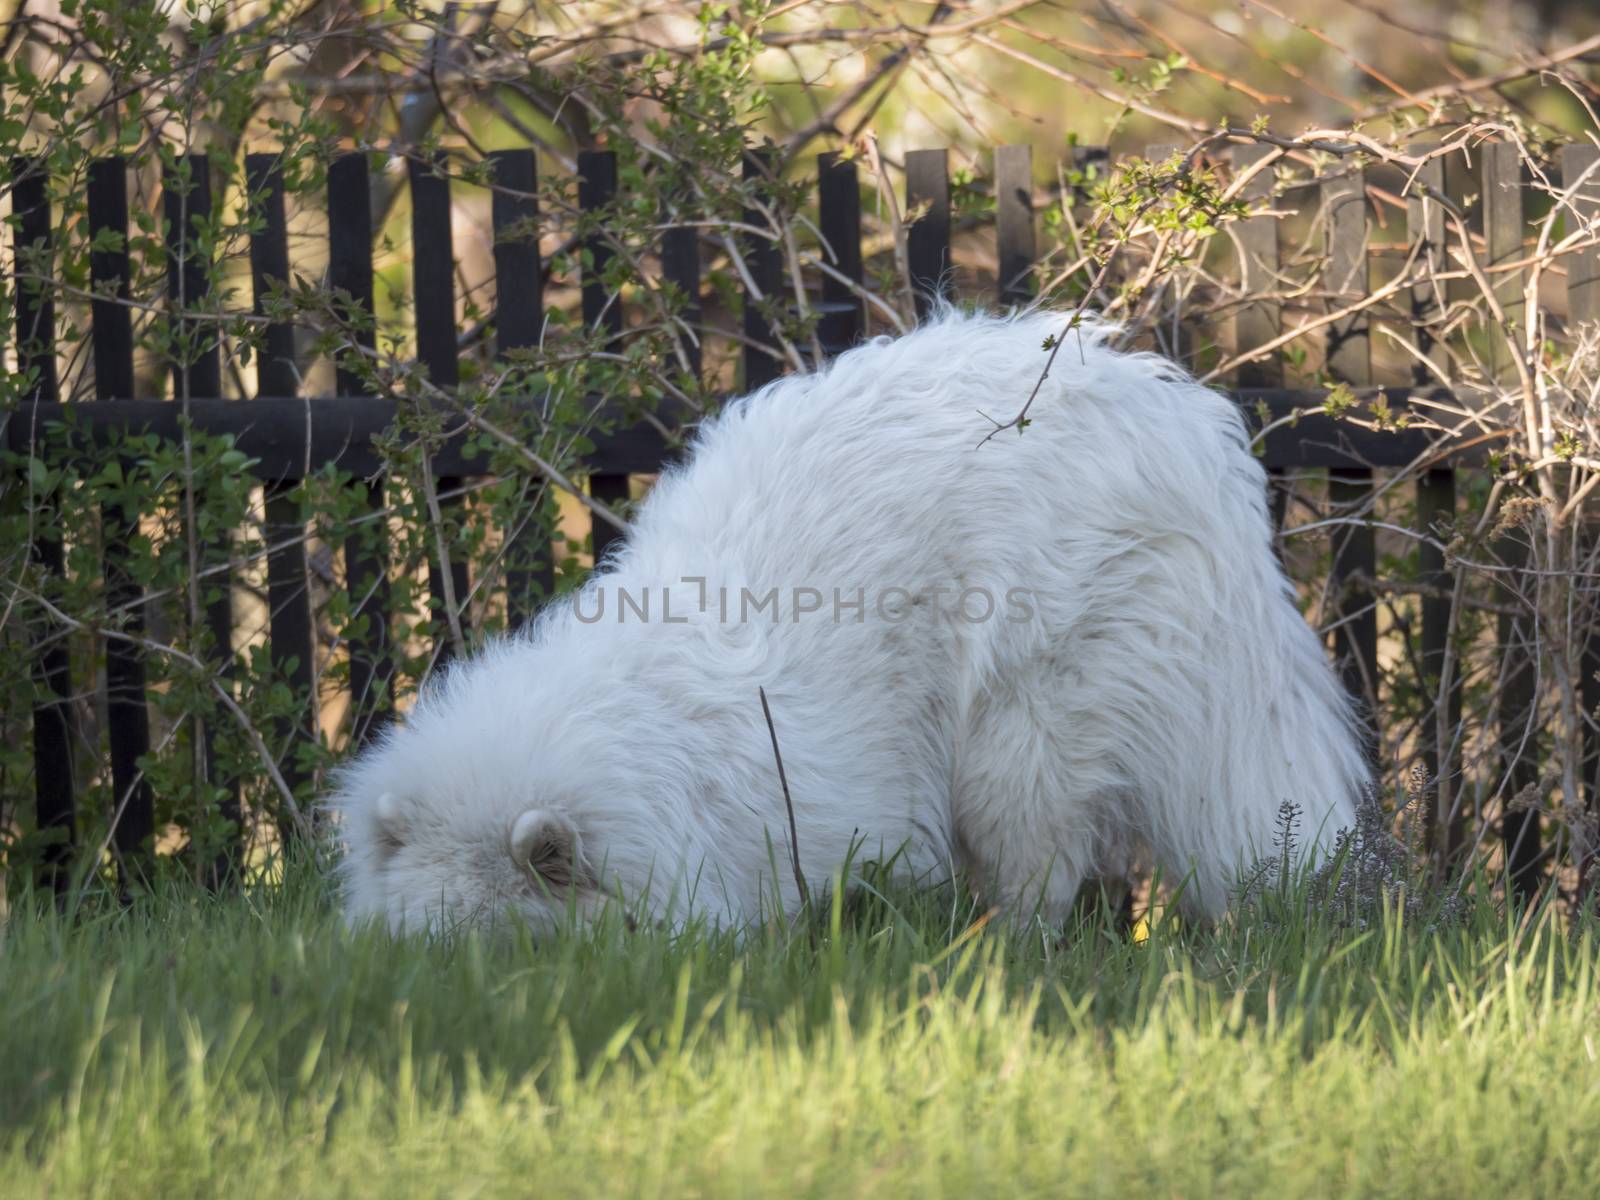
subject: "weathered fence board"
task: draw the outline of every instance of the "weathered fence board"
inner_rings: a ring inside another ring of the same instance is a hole
[[[1600,727],[1595,723],[1600,712],[1600,632],[1594,632],[1586,646],[1580,664],[1580,692],[1586,726],[1584,781],[1588,789],[1588,807],[1592,817],[1600,817]],[[1567,294],[1570,324],[1576,329],[1587,329],[1589,337],[1600,336],[1600,246],[1593,245],[1577,249],[1567,260]],[[1563,147],[1561,164],[1563,189],[1573,190],[1571,216],[1587,224],[1600,219],[1600,149],[1588,142]]]
[[[1427,813],[1431,834],[1444,859],[1454,858],[1463,830],[1459,818],[1460,749],[1455,735],[1460,726],[1462,694],[1460,665],[1451,659],[1448,641],[1452,617],[1453,573],[1447,569],[1443,545],[1456,508],[1455,470],[1448,465],[1425,470],[1416,481],[1417,527],[1420,533],[1418,582],[1428,590],[1421,596],[1420,667],[1432,703],[1422,736],[1424,764],[1434,782],[1434,797]],[[1410,178],[1407,196],[1407,239],[1427,275],[1409,290],[1410,324],[1417,357],[1411,368],[1415,385],[1426,386],[1448,376],[1446,346],[1433,329],[1446,310],[1446,296],[1439,280],[1448,268],[1445,212],[1442,200],[1446,187],[1444,160],[1436,157],[1421,165]],[[1424,142],[1412,148],[1422,155],[1438,148]],[[1451,675],[1447,686],[1442,678],[1447,666]]]
[[[1335,532],[1329,590],[1334,599],[1335,630],[1334,647],[1347,690],[1364,701],[1366,715],[1375,722],[1379,711],[1377,651],[1377,609],[1367,582],[1376,576],[1376,536],[1363,507],[1371,497],[1372,473],[1368,467],[1333,466],[1329,471],[1328,498],[1331,511],[1345,515],[1352,523]],[[1369,293],[1365,180],[1359,168],[1326,179],[1322,188],[1323,217],[1326,226],[1328,310],[1336,313],[1364,300]],[[1365,312],[1332,321],[1327,332],[1327,371],[1335,379],[1358,388],[1372,384],[1369,318]]]
[[[1243,219],[1235,226],[1240,255],[1240,290],[1244,295],[1259,297],[1241,305],[1234,319],[1235,354],[1245,354],[1273,343],[1282,333],[1282,304],[1274,297],[1284,289],[1280,279],[1279,220],[1267,214]],[[1273,147],[1263,145],[1233,146],[1230,159],[1239,174],[1255,169],[1239,195],[1254,207],[1266,203],[1273,196],[1274,182],[1272,168],[1255,166],[1275,154]],[[1282,357],[1269,351],[1262,356],[1241,364],[1235,377],[1240,387],[1281,387],[1283,379]]]
[[[1241,305],[1233,320],[1234,354],[1248,355],[1272,344],[1282,331],[1282,305],[1275,297],[1280,291],[1279,221],[1268,214],[1241,219],[1236,230],[1240,267],[1240,292],[1259,298]],[[1255,207],[1270,199],[1275,191],[1272,170],[1256,166],[1272,156],[1273,148],[1257,145],[1231,147],[1231,163],[1240,176],[1252,170],[1240,192],[1241,198]],[[1234,379],[1239,387],[1280,388],[1283,378],[1281,355],[1267,350],[1261,356],[1240,364]],[[1289,494],[1281,469],[1269,469],[1269,505],[1274,530],[1281,533],[1287,520]]]
[[[1037,257],[1033,207],[1032,147],[1027,145],[1008,145],[995,148],[994,175],[997,280],[999,300],[1003,304],[1025,304],[1032,299],[1034,292],[1033,268]]]
[[[1506,869],[1513,888],[1523,900],[1531,899],[1538,889],[1542,849],[1539,810],[1523,792],[1537,786],[1536,673],[1531,645],[1534,631],[1521,615],[1502,611],[1497,620],[1502,669],[1498,690],[1500,751],[1505,773],[1502,785],[1502,836],[1506,849]],[[1485,255],[1482,265],[1489,276],[1498,319],[1490,331],[1489,356],[1491,371],[1504,382],[1516,379],[1511,347],[1524,336],[1523,269],[1508,266],[1522,257],[1525,231],[1520,158],[1513,145],[1492,143],[1480,147]],[[1506,565],[1520,569],[1528,565],[1528,532],[1515,529],[1496,541],[1496,553]]]

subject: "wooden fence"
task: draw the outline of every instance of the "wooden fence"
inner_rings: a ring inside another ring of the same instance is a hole
[[[256,399],[225,400],[216,347],[174,374],[174,397],[186,390],[188,415],[199,430],[229,436],[255,464],[266,497],[270,652],[297,687],[309,687],[314,646],[303,539],[271,536],[299,522],[287,493],[306,473],[333,462],[363,478],[381,467],[372,441],[394,422],[395,400],[361,394],[358,378],[340,369],[333,397],[298,398],[292,330],[275,324],[267,330]],[[128,607],[127,635],[105,644],[111,792],[122,806],[113,843],[126,860],[148,851],[155,809],[137,764],[150,748],[145,652],[140,643],[139,591],[119,550],[129,532],[124,513],[106,510],[104,577],[112,605]],[[115,430],[142,430],[177,439],[183,404],[136,395],[127,244],[110,238],[91,254],[94,399],[72,403],[77,426],[93,439]],[[447,389],[458,382],[458,341],[451,222],[451,181],[425,161],[409,161],[416,352],[431,381]],[[531,149],[494,153],[492,219],[496,237],[497,349],[503,353],[538,342],[544,304]],[[1271,431],[1263,444],[1269,469],[1326,469],[1331,503],[1356,503],[1372,485],[1374,469],[1412,467],[1428,450],[1430,437],[1417,430],[1377,432],[1314,414]],[[860,296],[840,279],[862,282],[861,193],[854,161],[827,153],[818,159],[817,224],[833,261],[819,288],[819,341],[829,355],[851,346],[864,328]],[[36,662],[46,701],[33,714],[38,826],[68,831],[53,853],[57,865],[69,857],[76,813],[67,703],[70,673],[65,640],[55,639]],[[1349,689],[1373,703],[1378,675],[1378,612],[1353,581],[1377,574],[1375,530],[1359,523],[1335,538],[1332,589],[1351,615],[1337,624],[1332,646]],[[353,154],[333,161],[327,178],[329,284],[372,311],[373,277],[368,158]],[[950,284],[952,213],[946,151],[925,149],[906,158],[904,207],[921,214],[908,231],[907,266],[921,305]],[[1008,304],[1031,296],[1036,252],[1032,158],[1028,147],[1008,146],[994,154],[997,299]],[[4,428],[9,449],[28,455],[38,429],[65,415],[56,377],[55,314],[48,290],[16,289],[19,366],[38,370],[38,388]],[[1347,170],[1318,184],[1326,229],[1325,279],[1344,304],[1368,289],[1368,209],[1362,175]],[[204,309],[206,273],[184,238],[212,205],[206,159],[191,156],[165,190],[170,290],[179,310]],[[1521,170],[1514,146],[1480,147],[1481,227],[1489,262],[1521,254],[1525,230]],[[290,278],[283,184],[274,155],[249,155],[246,175],[266,218],[249,245],[257,312],[273,283]],[[390,608],[381,553],[351,542],[346,575],[377,577],[381,585],[351,601],[374,618],[351,647],[351,689],[364,696],[387,660]],[[626,497],[629,474],[656,471],[667,450],[659,435],[643,425],[599,436],[587,466],[592,495],[607,502]],[[1365,314],[1326,326],[1328,370],[1367,400],[1380,393],[1401,410],[1418,389],[1439,394],[1420,368],[1413,384],[1374,389],[1369,324]],[[1276,352],[1240,367],[1231,390],[1248,412],[1281,416],[1321,402],[1321,390],[1285,387],[1283,358]],[[86,182],[90,235],[128,230],[128,164],[118,157],[93,161]],[[54,228],[43,178],[26,162],[12,164],[18,245],[48,253]],[[1243,286],[1250,296],[1273,291],[1279,263],[1279,221],[1263,215],[1239,223]],[[1421,601],[1421,642],[1425,668],[1436,671],[1447,637],[1449,576],[1439,550],[1423,542],[1422,577],[1438,587]],[[1541,868],[1537,814],[1523,811],[1503,818],[1510,872],[1520,889],[1534,888]],[[664,274],[698,304],[702,246],[699,231],[683,227],[666,232],[659,251]],[[623,312],[604,292],[607,244],[597,237],[587,243],[593,268],[580,282],[584,320],[622,334]],[[747,391],[783,370],[759,307],[745,304],[743,370]],[[1456,507],[1456,475],[1443,457],[1415,481],[1418,525],[1426,529]],[[617,163],[609,151],[578,155],[580,208],[601,211],[617,197]],[[1571,320],[1600,319],[1600,259],[1592,249],[1573,257],[1567,274]],[[1417,195],[1409,200],[1408,239],[1430,263],[1443,267],[1446,228],[1439,204]],[[1280,305],[1263,299],[1238,310],[1233,332],[1239,351],[1267,345],[1283,331]],[[1502,702],[1501,736],[1510,747],[1535,709],[1532,665],[1510,672]],[[767,295],[780,294],[782,265],[774,244],[751,238],[745,248],[750,274]],[[480,470],[459,438],[432,456],[441,489]],[[1410,298],[1420,353],[1438,356],[1426,330],[1439,289],[1421,285]],[[62,571],[64,547],[43,518],[32,551],[47,571]],[[207,614],[218,647],[232,643],[227,589]],[[1561,165],[1572,179],[1594,160],[1592,147],[1569,147]],[[1502,616],[1498,635],[1509,652],[1526,636],[1518,619]],[[1600,684],[1589,668],[1581,685],[1588,712],[1600,705]],[[1452,771],[1450,747],[1428,747],[1434,773]],[[1508,305],[1521,304],[1520,281],[1509,273],[1500,285]],[[382,481],[369,484],[365,502],[376,512],[386,504]],[[1444,191],[1443,163],[1423,169],[1420,181]],[[526,577],[510,587],[512,612],[526,609]],[[467,595],[466,563],[454,562],[453,595]],[[597,521],[593,547],[598,558],[614,533]],[[1234,165],[1247,165],[1265,150],[1235,147]],[[1517,772],[1537,772],[1537,763],[1508,752]],[[447,587],[435,565],[430,586],[437,601]],[[1079,147],[1078,161],[1104,160],[1104,152]],[[1263,172],[1250,189],[1259,198],[1272,186]],[[1459,690],[1446,701],[1459,713]]]

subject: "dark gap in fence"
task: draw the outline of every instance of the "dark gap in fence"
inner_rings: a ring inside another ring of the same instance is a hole
[[[389,627],[390,606],[388,535],[382,514],[386,506],[385,482],[376,472],[354,484],[362,496],[366,520],[344,538],[345,580],[351,608],[351,631],[348,642],[352,741],[361,746],[391,718]],[[366,391],[361,372],[350,365],[374,347],[373,313],[372,228],[369,165],[365,153],[341,154],[329,166],[327,184],[329,235],[328,283],[339,318],[346,326],[352,345],[342,356],[336,372],[336,393],[341,398],[357,397]]]
[[[1104,177],[1110,166],[1110,148],[1103,145],[1084,145],[1075,143],[1069,147],[1069,160],[1072,169],[1082,177],[1070,185],[1071,196],[1064,197],[1064,202],[1074,206],[1088,203],[1095,187]]]
[[[1532,623],[1522,615],[1502,611],[1497,618],[1497,634],[1502,666],[1499,696],[1499,755],[1503,769],[1501,835],[1505,848],[1505,867],[1511,894],[1526,904],[1536,899],[1541,882],[1542,839],[1540,821],[1538,730],[1534,727],[1536,676]],[[1529,561],[1527,534],[1519,529],[1495,540],[1496,557],[1513,572],[1525,569]],[[1514,588],[1501,587],[1496,598],[1509,606],[1522,604]]]
[[[997,290],[1001,305],[1021,305],[1031,302],[1035,291],[1033,268],[1037,255],[1032,199],[1033,179],[1031,145],[1001,145],[994,151],[994,173],[997,273]]]
[[[33,755],[36,799],[35,828],[44,840],[38,877],[40,885],[62,895],[69,886],[76,820],[73,765],[70,650],[64,631],[41,619],[39,633],[45,649],[34,658],[34,678],[43,698],[33,709]],[[26,400],[55,402],[58,398],[53,294],[45,281],[53,277],[53,229],[44,162],[18,158],[11,163],[12,203],[17,222],[14,286],[17,362],[21,376],[34,378]],[[65,557],[58,505],[53,498],[30,496],[34,509],[30,522],[31,550],[35,561],[52,580],[63,578]],[[35,272],[44,278],[31,280],[21,276]]]
[[[1417,526],[1424,536],[1419,546],[1419,583],[1429,590],[1421,595],[1420,684],[1426,691],[1427,725],[1421,736],[1424,764],[1434,783],[1433,801],[1426,813],[1431,835],[1444,861],[1452,861],[1461,844],[1463,830],[1454,798],[1459,794],[1461,783],[1459,747],[1456,742],[1462,707],[1461,663],[1451,660],[1449,686],[1441,693],[1451,626],[1453,579],[1441,544],[1455,518],[1456,482],[1454,469],[1439,468],[1423,472],[1416,482]],[[1444,722],[1441,728],[1439,703],[1442,697]]]
[[[918,317],[927,316],[937,299],[946,299],[954,293],[950,254],[951,214],[947,151],[942,149],[908,151],[905,168],[905,203],[908,225],[906,235],[907,271]]]
[[[503,364],[518,352],[538,348],[544,319],[543,276],[539,247],[536,157],[531,149],[496,150],[489,157],[493,190],[491,202],[496,289],[496,351]],[[516,528],[508,535],[506,581],[508,623],[513,629],[523,626],[555,591],[551,541],[555,501],[543,479],[532,484],[534,503],[527,505]],[[537,409],[537,397],[529,401]]]
[[[1062,200],[1062,217],[1067,228],[1064,235],[1070,258],[1082,253],[1095,220],[1094,189],[1110,168],[1111,158],[1109,147],[1080,145],[1075,143],[1068,147],[1069,172],[1064,181]],[[1084,257],[1071,274],[1050,282],[1058,286],[1075,275],[1082,288],[1068,288],[1067,297],[1073,305],[1082,302],[1099,268],[1090,257]],[[1089,301],[1089,309],[1095,309],[1093,297]]]
[[[315,745],[318,736],[313,667],[316,646],[309,588],[306,529],[293,482],[269,480],[264,486],[265,535],[269,549],[267,559],[270,656],[275,676],[286,681],[300,702],[295,712],[280,719],[272,733],[284,752],[280,759],[283,781],[301,798],[310,777],[299,750],[304,745]],[[250,237],[253,310],[258,317],[266,317],[272,293],[290,284],[288,241],[281,162],[275,154],[246,155],[246,184],[253,215],[261,225]],[[300,390],[293,326],[273,319],[264,327],[257,366],[259,396],[292,397]],[[236,872],[241,843],[235,834],[230,854],[218,861],[216,872]],[[288,814],[280,814],[280,834],[286,843],[295,831]],[[237,812],[227,816],[237,822]]]
[[[1330,512],[1354,523],[1335,528],[1330,591],[1335,600],[1335,652],[1347,690],[1363,702],[1364,714],[1378,735],[1377,613],[1372,591],[1356,580],[1372,580],[1376,574],[1376,539],[1369,515],[1361,507],[1372,502],[1372,470],[1360,467],[1334,467],[1329,470],[1328,495]],[[1327,246],[1324,274],[1330,313],[1363,301],[1369,292],[1365,183],[1363,171],[1358,168],[1327,178],[1321,186]],[[1365,311],[1330,323],[1327,336],[1327,371],[1334,380],[1362,388],[1371,384],[1369,322]],[[1376,764],[1380,737],[1372,736],[1367,749]]]
[[[1364,718],[1373,723],[1374,735],[1368,739],[1367,749],[1376,762],[1377,744],[1377,613],[1370,589],[1359,581],[1375,577],[1376,549],[1374,532],[1361,508],[1372,496],[1372,474],[1367,468],[1330,468],[1328,483],[1329,511],[1354,523],[1334,529],[1334,554],[1329,588],[1335,599],[1334,649],[1344,684],[1351,695],[1360,701]]]
[[[459,383],[450,187],[447,162],[441,154],[428,159],[408,156],[407,164],[412,204],[412,256],[417,354],[430,382],[440,389],[452,389]],[[435,549],[429,559],[429,589],[439,625],[435,638],[437,666],[446,663],[454,653],[452,626],[458,627],[464,638],[470,636],[470,584],[467,560],[458,552],[453,534],[463,504],[459,496],[443,495],[460,490],[462,478],[442,475],[436,480],[442,549]]]
[[[144,874],[154,826],[152,791],[137,762],[149,751],[149,719],[146,698],[143,591],[128,570],[128,548],[137,534],[140,514],[114,504],[102,510],[102,537],[108,613],[122,637],[105,637],[107,716],[112,782],[112,842],[124,891]],[[130,400],[135,386],[127,225],[128,214],[126,164],[120,156],[91,161],[87,184],[87,213],[91,238],[90,273],[95,297],[91,302],[95,396],[98,401]]]
[[[625,474],[606,473],[590,475],[589,488],[591,497],[605,506],[611,511],[620,515],[620,508],[630,500],[630,477]],[[596,515],[593,519],[591,540],[595,567],[599,566],[613,542],[623,537],[623,532]]]
[[[581,272],[581,307],[585,327],[595,331],[603,329],[612,335],[608,347],[616,349],[623,329],[622,299],[608,291],[604,276],[614,252],[598,227],[584,239]],[[617,165],[614,151],[582,151],[578,157],[580,211],[590,215],[603,214],[614,202],[617,191]],[[624,472],[595,471],[589,477],[589,496],[614,512],[629,499],[629,476]],[[597,568],[611,545],[622,533],[603,518],[591,516],[591,550]]]
[[[834,151],[818,155],[818,210],[823,262],[828,269],[823,272],[817,334],[824,354],[834,358],[860,341],[864,327],[864,303],[859,291],[864,277],[861,250],[861,202],[856,161]]]

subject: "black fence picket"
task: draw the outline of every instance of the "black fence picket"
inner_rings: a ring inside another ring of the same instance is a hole
[[[755,232],[746,232],[737,240],[746,276],[744,289],[742,323],[744,339],[743,356],[743,391],[753,392],[780,376],[784,368],[776,334],[766,309],[780,304],[779,292],[783,285],[781,257],[778,246],[767,233],[772,223],[760,208],[752,203],[742,212],[743,223]],[[742,176],[745,183],[758,192],[764,192],[773,170],[774,157],[768,146],[749,149],[743,157]]]
[[[682,307],[676,314],[679,331],[677,342],[683,357],[682,370],[695,389],[699,388],[703,365],[701,324],[703,313],[700,296],[701,286],[700,231],[694,224],[681,224],[666,228],[661,235],[660,258],[662,278],[673,286],[682,298]]]
[[[543,330],[543,272],[539,249],[536,156],[532,149],[504,149],[490,154],[492,188],[491,209],[496,284],[495,331],[497,355],[504,360],[516,352],[537,349]],[[506,583],[508,620],[513,628],[523,626],[536,612],[540,602],[553,594],[555,578],[550,543],[555,499],[540,488],[540,503],[529,507],[516,528],[508,532]]]
[[[952,295],[954,282],[951,270],[951,204],[947,150],[926,149],[907,152],[905,168],[905,188],[907,273],[918,316],[925,316],[937,300]]]
[[[163,173],[163,197],[173,391],[175,402],[185,407],[193,397],[222,397],[220,346],[215,322],[201,315],[213,306],[204,234],[212,214],[211,170],[207,155],[192,154],[178,157]],[[209,544],[195,531],[191,531],[199,550],[196,562],[202,573],[199,589],[203,619],[210,633],[209,661],[224,688],[232,672],[232,584],[227,533],[222,533],[219,544]],[[218,777],[217,720],[202,722],[202,743],[205,784],[218,790],[220,814],[238,826],[240,814],[238,782]]]
[[[138,513],[110,505],[102,512],[102,538],[108,609],[117,623],[116,635],[108,635],[106,645],[107,719],[113,793],[112,844],[125,887],[142,873],[154,828],[153,794],[138,762],[149,750],[149,718],[146,693],[143,592],[127,568],[128,548],[137,530]],[[96,297],[91,303],[95,398],[102,402],[130,402],[134,392],[134,363],[131,312],[131,269],[127,243],[128,209],[126,161],[112,156],[90,163],[87,184],[87,216],[94,245],[90,253],[90,274]]]
[[[832,358],[859,342],[864,326],[864,303],[862,297],[863,268],[861,250],[861,197],[856,160],[836,152],[828,152],[817,156],[818,221],[822,244],[821,298],[818,307],[818,339],[824,354]]]
[[[75,826],[75,794],[72,765],[71,662],[64,629],[46,629],[43,652],[35,660],[35,680],[43,699],[33,707],[36,830],[49,839],[42,852],[40,883],[61,894],[68,887]],[[12,202],[17,221],[14,293],[18,373],[33,380],[27,400],[53,402],[58,399],[54,299],[46,280],[53,275],[53,228],[44,163],[20,158],[11,164]],[[36,497],[32,525],[32,555],[48,575],[59,578],[64,572],[64,548],[55,502]],[[28,273],[45,278],[25,278]]]
[[[408,157],[407,165],[411,202],[413,293],[418,361],[423,365],[429,382],[443,390],[453,389],[459,382],[450,180],[443,156],[428,159]],[[451,552],[448,537],[440,536],[443,547],[429,558],[429,590],[437,617],[436,662],[446,663],[452,654],[453,627],[470,637],[470,579],[466,558]],[[448,529],[461,506],[461,477],[451,474],[436,475],[439,515]]]
[[[358,476],[355,486],[363,492],[365,519],[344,541],[345,576],[352,615],[352,632],[348,644],[352,737],[357,745],[363,744],[390,719],[392,712],[389,622],[391,613],[387,530],[381,517],[386,507],[386,482],[376,473],[364,478],[356,467],[346,464]],[[328,167],[327,188],[329,253],[328,282],[335,306],[350,335],[351,347],[339,358],[335,385],[338,399],[349,400],[366,393],[358,360],[374,348],[371,192],[368,157],[360,152],[338,156]]]
[[[275,674],[290,684],[303,707],[279,722],[275,730],[284,781],[299,794],[309,778],[296,749],[317,737],[316,697],[313,693],[315,645],[304,526],[293,480],[269,480],[264,487],[264,532],[268,547],[267,564],[270,655]],[[253,154],[246,156],[246,182],[252,209],[261,223],[250,242],[254,312],[265,317],[272,292],[290,284],[290,269],[282,171],[278,155]],[[257,391],[260,396],[293,397],[300,388],[293,326],[273,319],[265,324],[257,367]],[[240,818],[235,797],[234,811],[226,813],[237,829],[230,847],[235,858],[218,865],[231,872],[243,842],[237,836]],[[285,813],[280,832],[289,837],[294,832]]]
[[[167,267],[173,350],[171,356],[174,397],[180,399],[193,396],[213,397],[222,395],[220,350],[213,322],[200,315],[210,303],[209,271],[200,237],[213,209],[210,165],[206,154],[180,155],[163,173],[163,213],[165,218]]]
[[[496,289],[495,323],[496,349],[502,357],[514,351],[536,349],[543,330],[543,270],[539,251],[536,155],[532,149],[505,149],[492,152],[489,157],[492,184],[491,225],[493,230]]]
[[[586,329],[611,333],[613,346],[624,330],[621,299],[608,291],[603,278],[614,251],[598,229],[584,238],[581,272],[581,311]],[[578,197],[580,210],[586,214],[604,214],[617,198],[617,158],[613,151],[584,151],[578,156]],[[612,511],[629,499],[630,485],[628,472],[597,470],[589,476],[589,495]],[[622,532],[596,515],[592,522],[591,545],[594,562],[599,565],[611,544]]]

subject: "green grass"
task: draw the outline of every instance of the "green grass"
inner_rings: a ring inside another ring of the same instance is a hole
[[[1600,1173],[1600,1042],[1595,927],[1565,928],[1548,913],[1517,928],[1484,902],[1457,928],[1431,933],[1385,917],[1363,933],[1251,916],[1212,932],[1163,928],[1136,946],[1092,918],[1057,942],[971,927],[973,912],[948,890],[855,901],[803,927],[734,940],[610,930],[536,946],[514,931],[435,943],[344,931],[315,883],[219,901],[178,890],[69,921],[32,902],[13,909],[0,937],[0,1177],[5,1195],[773,1195],[1438,1196],[1591,1194]]]

